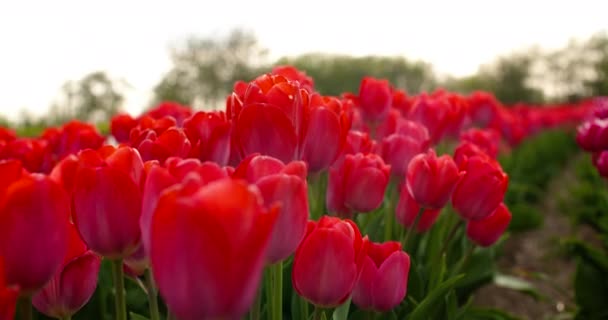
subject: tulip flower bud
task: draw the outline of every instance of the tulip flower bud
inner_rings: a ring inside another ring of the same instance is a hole
[[[608,149],[608,119],[595,119],[584,123],[578,127],[577,131],[576,140],[580,147],[585,150],[592,152],[606,150]]]
[[[406,179],[407,187],[411,194],[418,204],[426,208],[433,209],[441,209],[448,201],[456,184],[460,179],[462,175],[452,158],[448,155],[437,157],[435,151],[431,149],[426,153],[415,156],[410,162],[406,175]]]
[[[133,253],[140,244],[141,236],[139,224],[142,207],[142,198],[140,187],[142,182],[143,164],[138,152],[130,147],[122,147],[115,150],[111,148],[102,149],[98,151],[86,150],[79,154],[80,164],[75,178],[73,199],[74,221],[83,240],[91,250],[111,259],[124,258]]]
[[[357,226],[352,220],[344,220],[334,217],[324,216],[317,222],[309,221],[306,235],[297,250],[294,258],[292,276],[292,281],[294,288],[298,294],[315,305],[323,307],[335,307],[343,303],[350,295],[358,277],[367,245],[367,238],[362,238]]]
[[[388,311],[399,305],[406,295],[408,279],[410,267],[410,259],[407,253],[401,250],[401,244],[396,241],[390,241],[379,244],[370,242],[366,255],[363,260],[361,272],[352,294],[354,304],[361,309],[382,312]]]
[[[256,187],[248,185],[243,181],[226,178],[212,182],[206,185],[188,186],[184,183],[164,192],[161,196],[152,219],[150,258],[152,265],[152,270],[160,292],[170,311],[179,319],[187,320],[202,319],[237,319],[243,316],[251,306],[257,292],[266,258],[266,251],[278,212],[276,208],[268,211],[264,208],[261,196]]]
[[[420,206],[412,196],[408,188],[404,186],[402,187],[395,213],[397,221],[403,226],[409,228],[413,227],[417,215],[420,214]],[[441,211],[440,209],[425,209],[422,213],[422,215],[416,225],[416,231],[419,233],[423,233],[429,230],[436,221]]]
[[[259,188],[267,209],[279,204],[279,214],[272,235],[267,254],[269,263],[273,264],[287,258],[294,252],[304,236],[309,215],[306,178],[307,174],[306,163],[301,161],[293,161],[286,165],[276,158],[255,154],[243,160],[243,161],[235,170],[232,178],[242,178],[255,185]]]
[[[364,121],[371,123],[378,123],[385,119],[388,116],[392,102],[392,94],[390,85],[387,80],[382,80],[369,77],[364,77],[360,84],[359,93],[359,98],[360,108]]]
[[[452,204],[454,208],[460,216],[467,220],[480,220],[491,214],[503,200],[508,184],[508,177],[497,162],[491,159],[482,157],[473,157],[468,159],[462,168],[466,173],[454,190],[452,197]]]
[[[427,129],[422,125],[413,121],[403,120],[400,121],[396,132],[386,137],[382,140],[381,151],[382,158],[391,166],[391,174],[395,177],[402,178],[405,174],[410,161],[415,156],[426,151],[430,144],[429,135]]]
[[[468,238],[479,246],[486,247],[493,245],[507,229],[512,217],[507,207],[502,202],[491,215],[481,220],[470,220],[467,224],[466,233]]]
[[[593,154],[593,163],[602,177],[607,178],[608,178],[608,151],[601,151],[601,152]]]
[[[190,153],[191,157],[197,158],[203,161],[212,161],[217,163],[221,166],[226,166],[230,157],[230,143],[232,126],[223,112],[198,112],[184,121],[184,130],[190,141],[192,146]]]
[[[68,196],[61,186],[47,177],[39,174],[33,174],[24,176],[11,184],[0,196],[2,200],[0,204],[0,254],[4,256],[6,283],[10,286],[18,286],[22,294],[31,294],[44,286],[52,277],[60,267],[68,246],[68,220],[70,209]]]
[[[372,154],[364,155],[359,153],[355,155],[346,155],[344,161],[336,164],[330,168],[327,192],[327,206],[330,212],[334,212],[343,215],[347,216],[355,212],[363,213],[373,211],[381,205],[389,180],[390,166],[384,164],[383,160],[378,155]]]
[[[70,317],[84,306],[92,296],[96,287],[101,262],[101,258],[92,252],[88,250],[80,238],[74,226],[70,224],[69,238],[70,236],[70,248],[64,260],[64,264],[45,287],[34,295],[32,302],[35,308],[47,316],[59,319]]]

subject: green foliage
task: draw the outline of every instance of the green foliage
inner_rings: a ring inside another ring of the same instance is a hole
[[[226,38],[199,38],[193,37],[173,49],[171,55],[173,67],[160,81],[154,89],[155,101],[175,101],[187,105],[195,106],[200,105],[207,107],[218,105],[232,89],[234,84],[238,80],[250,80],[260,72],[259,66],[263,61],[267,51],[259,46],[257,40],[253,34],[238,29],[231,32]]]
[[[578,149],[572,134],[561,129],[544,132],[525,141],[509,154],[501,156],[499,160],[505,171],[509,176],[509,188],[505,197],[505,202],[511,210],[513,218],[509,228],[514,231],[521,231],[538,227],[543,222],[543,215],[536,206],[545,194],[544,191],[552,177],[559,175],[571,156],[576,153]]]
[[[435,87],[436,80],[430,65],[419,61],[411,62],[402,57],[375,56],[357,57],[345,55],[335,55],[315,53],[302,55],[291,58],[286,57],[278,60],[275,65],[289,64],[303,70],[314,79],[316,89],[324,95],[339,95],[345,92],[357,92],[362,78],[366,76],[388,79],[392,85],[412,93],[418,93],[425,90],[429,90]]]
[[[598,245],[592,245],[581,239],[565,240],[564,245],[570,254],[577,258],[577,267],[574,280],[575,298],[578,308],[575,319],[608,319],[608,280],[606,276],[608,272],[608,186],[592,164],[590,156],[580,158],[576,165],[576,175],[578,182],[569,186],[569,197],[562,199],[563,210],[571,216],[574,222],[581,223],[591,226],[603,242]]]

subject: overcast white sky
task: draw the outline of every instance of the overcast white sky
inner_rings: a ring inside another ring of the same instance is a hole
[[[255,33],[263,46],[269,48],[272,57],[318,51],[358,55],[371,54],[402,55],[432,63],[437,71],[444,74],[463,75],[475,72],[480,64],[489,62],[497,55],[537,44],[546,48],[562,47],[572,38],[586,38],[599,31],[608,29],[608,0],[584,0],[438,1],[354,1],[318,0],[296,1],[260,0],[238,1],[132,1],[122,0],[86,1],[71,0],[35,1],[7,1],[0,1],[0,114],[15,120],[21,107],[35,114],[44,114],[66,80],[79,78],[92,71],[105,69],[112,77],[125,79],[134,88],[128,93],[126,109],[135,115],[148,102],[150,90],[170,66],[168,49],[171,44],[189,35],[209,35],[225,33],[235,27],[247,28]]]

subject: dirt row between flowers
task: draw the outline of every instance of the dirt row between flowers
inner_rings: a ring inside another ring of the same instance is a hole
[[[575,309],[573,279],[576,268],[575,261],[565,255],[560,245],[560,240],[575,235],[593,242],[594,232],[586,226],[573,226],[569,217],[560,207],[560,199],[568,196],[568,191],[570,184],[577,183],[574,168],[578,156],[572,158],[559,176],[555,177],[549,184],[545,191],[545,195],[539,206],[544,216],[544,222],[540,228],[522,233],[512,234],[505,244],[502,254],[498,262],[498,269],[500,273],[523,278],[533,284],[539,294],[539,297],[490,284],[476,292],[474,301],[477,306],[501,309],[523,319],[539,320],[560,319],[571,319],[571,314]]]

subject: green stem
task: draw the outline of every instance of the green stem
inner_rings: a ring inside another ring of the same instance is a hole
[[[444,242],[439,254],[440,256],[444,254],[447,250],[451,241],[460,227],[464,222],[464,220],[459,219],[459,221],[455,224],[453,226]]]
[[[408,251],[409,240],[410,240],[412,234],[416,232],[416,229],[420,219],[424,211],[424,207],[420,207],[420,208],[416,217],[412,225],[407,232],[405,238],[403,239],[402,246],[403,250]]]
[[[388,200],[386,208],[385,222],[384,239],[386,241],[392,240],[393,223],[395,216],[394,207],[396,199],[396,187],[392,184],[388,186],[389,190]]]
[[[122,259],[112,260],[112,272],[115,289],[115,300],[116,320],[127,320],[126,309],[125,293],[124,288],[124,278],[123,263]]]
[[[151,320],[160,320],[160,317],[158,305],[157,290],[152,274],[151,270],[148,268],[145,272],[146,289],[149,301],[150,317]]]
[[[282,306],[283,290],[283,265],[282,261],[281,261],[269,267],[271,271],[271,282],[272,298],[270,304],[271,320],[281,320],[283,317]]]
[[[261,307],[263,291],[263,283],[264,282],[260,283],[258,288],[257,290],[256,297],[254,301],[254,303],[249,313],[249,320],[260,320],[261,318]]]
[[[319,320],[326,319],[325,311],[324,309],[319,307],[315,305],[313,316],[313,320]]]
[[[20,319],[25,320],[30,320],[33,318],[32,307],[32,298],[30,295],[26,295],[19,298],[18,305],[19,309]]]
[[[457,266],[454,269],[453,275],[456,275],[462,271],[467,265],[473,253],[476,248],[476,244],[471,244],[467,249],[464,256],[463,257],[459,262]]]
[[[308,320],[309,318],[309,303],[303,298],[298,296],[300,316],[300,320]]]

